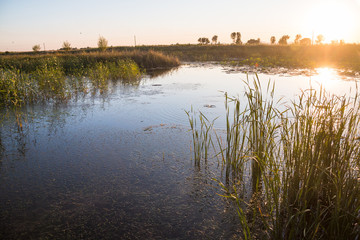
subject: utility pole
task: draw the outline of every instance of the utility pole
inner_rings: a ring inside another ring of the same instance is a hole
[[[136,48],[136,36],[134,34],[134,45]]]

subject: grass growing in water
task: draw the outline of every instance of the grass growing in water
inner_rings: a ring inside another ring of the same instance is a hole
[[[199,117],[200,125],[200,129],[197,123],[197,121],[196,114],[192,108],[191,111],[185,111],[188,116],[189,122],[191,129],[193,140],[194,163],[197,168],[200,168],[201,160],[204,159],[206,165],[208,159],[209,151],[210,148],[213,143],[212,142],[211,136],[210,134],[215,120],[211,122],[205,117],[205,115],[200,112]]]
[[[323,89],[318,92],[313,89],[305,91],[294,101],[283,109],[285,105],[278,106],[274,99],[274,87],[269,85],[266,98],[257,77],[251,85],[248,81],[245,95],[247,102],[246,110],[240,111],[240,100],[226,97],[226,103],[234,102],[234,116],[232,118],[227,110],[227,125],[226,142],[222,144],[219,135],[217,137],[226,174],[226,183],[221,185],[226,192],[224,196],[234,201],[243,227],[243,238],[248,239],[258,238],[265,239],[356,239],[360,237],[360,102],[358,94],[354,98],[343,96],[330,96]],[[247,197],[245,192],[247,183],[243,176],[248,176],[252,187]],[[243,167],[247,164],[250,168]]]
[[[49,59],[49,64],[46,62],[38,67],[30,73],[25,73],[18,69],[0,69],[0,101],[2,106],[13,106],[17,107],[31,103],[48,101],[63,102],[79,92],[87,92],[89,88],[96,90],[104,91],[107,87],[107,83],[109,79],[137,79],[142,74],[140,69],[132,60],[118,60],[117,62],[105,63],[100,62],[95,64],[91,67],[79,69],[79,73],[67,77],[63,68],[57,64],[57,58]]]

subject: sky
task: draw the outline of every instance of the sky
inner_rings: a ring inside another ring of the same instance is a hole
[[[325,37],[325,43],[334,40],[344,40],[348,43],[360,43],[360,0],[247,0],[184,0],[178,1],[164,0],[36,0],[0,0],[0,51],[31,51],[34,45],[40,44],[42,50],[55,50],[61,48],[64,41],[68,41],[72,47],[96,47],[100,36],[105,37],[108,41],[109,46],[134,46],[134,35],[138,45],[183,44],[196,44],[198,38],[203,37],[211,38],[216,34],[220,43],[231,43],[230,33],[240,31],[243,43],[252,38],[259,39],[264,43],[270,43],[270,36],[275,36],[277,40],[284,35],[290,35],[289,43],[293,41],[296,34],[311,38],[320,34]]]

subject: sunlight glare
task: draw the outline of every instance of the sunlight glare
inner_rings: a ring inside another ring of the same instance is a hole
[[[355,30],[354,31],[355,25],[354,27],[355,17],[353,11],[349,7],[340,1],[327,1],[312,7],[307,17],[307,28],[312,30],[314,33],[314,42],[317,35],[322,34],[325,39],[324,43],[329,43],[333,40],[338,40],[351,38],[351,36]]]
[[[314,80],[320,84],[325,87],[327,87],[335,82],[336,82],[337,77],[337,73],[335,69],[327,67],[323,67],[321,68],[317,68],[316,70],[317,74],[314,78]]]

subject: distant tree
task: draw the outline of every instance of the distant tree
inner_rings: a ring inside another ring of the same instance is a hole
[[[98,42],[98,47],[101,51],[105,51],[106,50],[108,46],[108,42],[104,37],[100,36]]]
[[[68,41],[64,41],[62,47],[65,51],[67,51],[71,50],[71,45]]]
[[[275,36],[271,36],[270,40],[271,44],[275,44],[276,40]]]
[[[199,37],[198,42],[201,44],[209,44],[210,42],[208,38],[204,37],[200,38]]]
[[[218,36],[216,35],[215,34],[212,38],[212,43],[217,44]]]
[[[317,36],[316,43],[320,45],[320,43],[321,45],[324,40],[324,36],[320,34],[320,35]]]
[[[236,42],[236,36],[237,36],[236,32],[232,32],[234,33],[231,33],[231,40],[232,38],[234,45]]]
[[[242,33],[238,32],[236,34],[236,42],[235,43],[239,45],[243,44],[242,43],[241,38],[241,34]]]
[[[40,44],[36,44],[38,45],[34,45],[32,48],[33,51],[36,52],[40,51],[41,47],[40,48]]]
[[[299,42],[302,37],[300,34],[297,34],[295,37],[294,43],[297,45],[298,43],[299,45]]]
[[[299,41],[300,45],[309,46],[311,45],[311,39],[309,38],[304,38]]]
[[[247,43],[247,44],[251,45],[255,45],[260,44],[260,38],[256,39],[258,40],[252,39],[248,40]]]
[[[345,43],[345,41],[344,40],[340,40],[339,43],[340,45],[344,45]]]
[[[290,37],[287,35],[285,35],[281,37],[278,43],[282,45],[287,45],[287,41]]]
[[[208,38],[203,38],[202,42],[204,43],[202,44],[209,44],[210,42]]]

